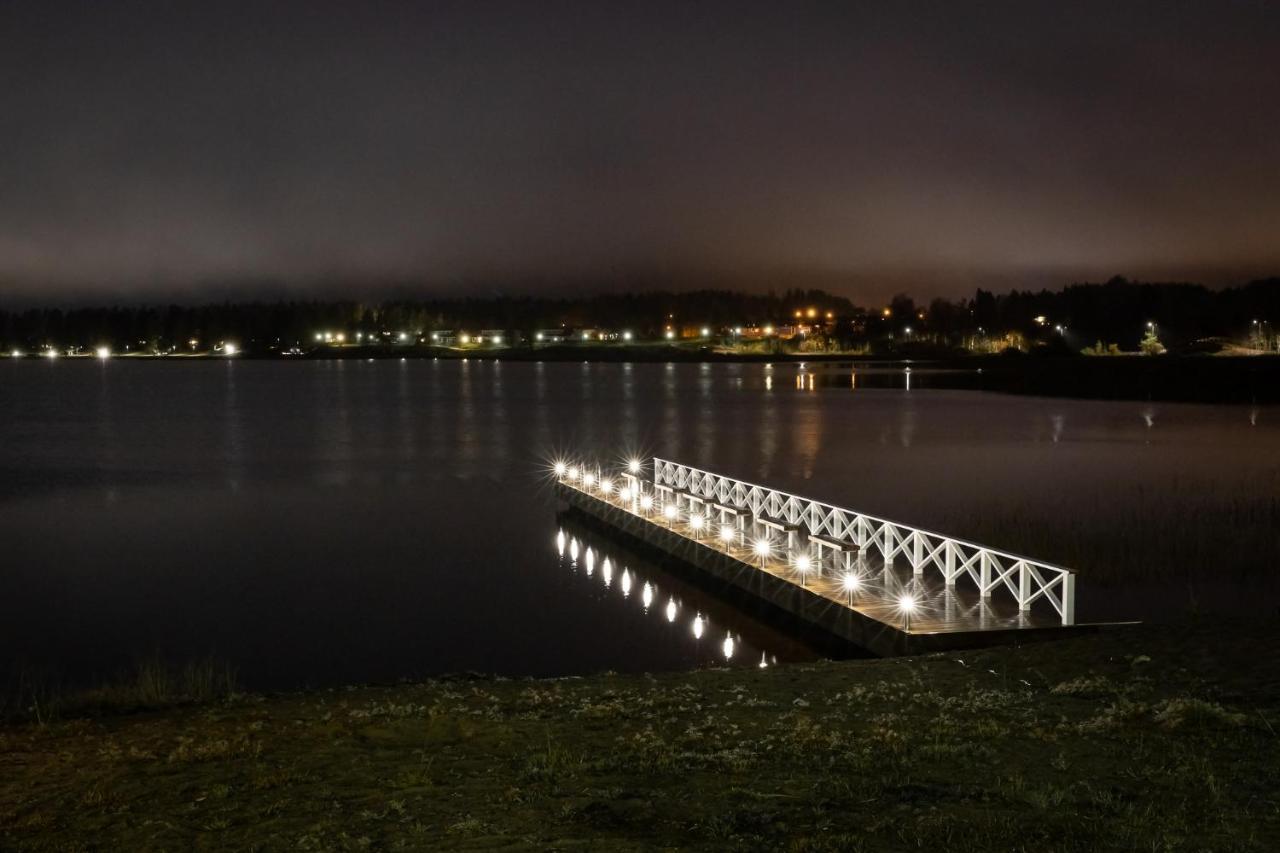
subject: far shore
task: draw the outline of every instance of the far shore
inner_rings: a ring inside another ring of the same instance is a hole
[[[840,376],[839,386],[849,388],[848,372],[865,372],[857,388],[903,388],[906,381],[892,374],[913,373],[913,388],[971,390],[1054,397],[1259,405],[1280,403],[1280,355],[1045,356],[1024,354],[962,355],[924,351],[873,355],[845,352],[771,353],[676,345],[542,345],[535,347],[444,347],[412,345],[318,347],[294,353],[250,350],[230,356],[217,352],[111,354],[110,361],[185,363],[195,361],[427,360],[610,363],[686,363],[779,365],[790,371],[805,370],[814,375],[816,388]],[[35,355],[24,356],[21,361],[102,361],[88,352],[46,360]]]

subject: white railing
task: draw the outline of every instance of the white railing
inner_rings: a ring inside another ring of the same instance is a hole
[[[861,551],[876,550],[888,566],[897,558],[906,559],[917,576],[930,568],[940,572],[947,586],[954,586],[958,578],[972,579],[982,598],[989,598],[993,592],[1010,592],[1022,612],[1042,598],[1058,613],[1064,626],[1075,623],[1075,573],[1068,569],[932,532],[742,481],[654,457],[654,485],[750,513],[755,518],[800,528],[814,535],[855,546]]]

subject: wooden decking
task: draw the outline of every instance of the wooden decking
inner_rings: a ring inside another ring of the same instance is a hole
[[[945,585],[941,577],[927,572],[917,575],[904,563],[886,567],[882,561],[828,552],[821,565],[803,575],[776,553],[762,562],[750,547],[738,543],[727,545],[716,537],[717,524],[698,532],[679,521],[669,521],[657,513],[641,514],[615,496],[602,496],[559,481],[556,493],[572,508],[598,519],[617,533],[665,557],[677,559],[730,584],[797,618],[879,655],[904,654],[995,644],[1017,640],[1044,639],[1090,629],[1095,626],[1063,626],[1057,614],[1047,607],[1020,611],[1013,600],[993,597],[982,600],[976,589]],[[851,591],[844,586],[847,573],[858,578],[857,588]],[[903,597],[908,595],[914,604],[909,614],[903,610]]]

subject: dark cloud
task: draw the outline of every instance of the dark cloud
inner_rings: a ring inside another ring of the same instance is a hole
[[[0,4],[0,273],[7,289],[111,295],[216,288],[218,282],[271,278],[304,288],[309,281],[465,280],[713,270],[760,280],[831,276],[876,297],[899,285],[952,292],[985,281],[1013,284],[1112,274],[1223,278],[1280,269],[1280,16],[1273,2],[1093,3],[245,3],[46,3]]]

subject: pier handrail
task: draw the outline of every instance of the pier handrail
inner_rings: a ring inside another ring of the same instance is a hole
[[[654,457],[654,484],[682,490],[716,502],[749,511],[758,516],[783,520],[789,524],[801,526],[813,534],[849,542],[861,549],[875,548],[888,565],[898,556],[906,557],[916,575],[931,567],[940,571],[947,586],[953,586],[959,576],[973,580],[982,598],[989,598],[993,591],[1009,591],[1022,611],[1029,610],[1034,602],[1042,598],[1054,608],[1065,626],[1075,623],[1075,572],[1063,567],[938,533],[836,506]]]

